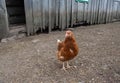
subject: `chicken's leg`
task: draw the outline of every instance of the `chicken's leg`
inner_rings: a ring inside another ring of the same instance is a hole
[[[70,66],[68,60],[67,62],[67,68],[68,68],[72,67]]]
[[[66,71],[65,64],[65,62],[63,62],[63,66],[62,69]]]

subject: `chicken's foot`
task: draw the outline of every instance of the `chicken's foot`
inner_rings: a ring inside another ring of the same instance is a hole
[[[67,68],[71,68],[72,67],[77,68],[77,66],[70,66],[68,60],[67,62]]]

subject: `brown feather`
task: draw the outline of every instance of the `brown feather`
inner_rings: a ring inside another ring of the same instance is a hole
[[[76,55],[77,57],[78,52],[79,48],[78,50],[78,45],[77,44],[74,36],[72,32],[73,31],[68,31],[70,30],[66,31],[66,35],[65,40],[59,43],[58,44],[58,50],[57,54],[58,56],[58,60],[63,61],[67,61],[73,59]]]

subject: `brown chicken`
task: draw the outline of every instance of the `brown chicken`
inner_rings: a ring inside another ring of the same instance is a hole
[[[58,58],[58,60],[59,60],[63,62],[63,68],[61,69],[66,70],[66,68],[70,68],[70,66],[68,62],[68,61],[72,59],[76,56],[77,56],[79,48],[78,50],[78,46],[75,39],[73,32],[69,30],[66,31],[66,32],[64,41],[57,40],[58,48],[57,54]],[[67,63],[67,67],[65,67],[65,61]]]

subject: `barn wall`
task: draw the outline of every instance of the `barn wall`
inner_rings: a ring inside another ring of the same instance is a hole
[[[4,0],[0,0],[0,38],[1,40],[4,36],[5,38],[8,32],[8,23],[7,14],[5,2]]]
[[[69,27],[73,27],[73,25],[81,23],[95,24],[108,23],[114,21],[112,20],[116,20],[120,19],[120,5],[119,0],[115,1],[117,0],[89,0],[89,2],[87,3],[77,3],[76,0],[25,0],[26,12],[27,27],[28,35],[33,34],[37,31],[40,30],[40,31],[47,30],[50,32],[54,29],[58,28],[62,30]]]
[[[92,24],[96,24],[107,23],[120,20],[120,0],[89,0],[89,2],[87,3],[77,3],[76,0],[24,0],[25,9],[26,23],[27,29],[26,27],[27,35],[31,35],[35,34],[38,30],[42,32],[45,30],[49,30],[47,31],[50,32],[54,29],[61,29],[61,30],[65,29],[69,27],[72,27],[77,24],[85,23]],[[0,38],[4,37],[8,32],[8,20],[6,6],[5,0],[0,0]]]

